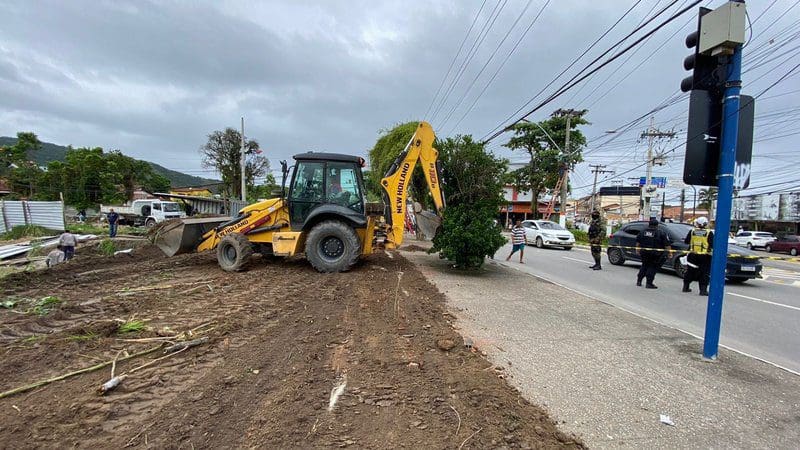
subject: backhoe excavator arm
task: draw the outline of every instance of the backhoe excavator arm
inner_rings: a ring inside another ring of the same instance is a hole
[[[387,245],[393,247],[399,247],[403,240],[404,227],[407,210],[407,195],[408,185],[417,162],[421,163],[427,184],[434,201],[437,212],[440,217],[445,205],[445,201],[440,183],[440,171],[438,159],[438,152],[433,146],[435,135],[429,123],[421,121],[416,131],[404,150],[398,157],[381,180],[381,184],[384,190],[384,199],[389,213],[386,218],[390,220],[390,228],[387,238]]]

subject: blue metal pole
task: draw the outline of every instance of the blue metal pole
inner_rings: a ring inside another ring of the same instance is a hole
[[[708,302],[703,353],[705,358],[716,359],[718,351],[727,261],[728,236],[730,227],[733,191],[733,176],[737,143],[741,80],[742,45],[737,45],[728,65],[728,74],[724,90],[722,132],[718,173],[718,190],[716,223],[714,234],[710,286]]]

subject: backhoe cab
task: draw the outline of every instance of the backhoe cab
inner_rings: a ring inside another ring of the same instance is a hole
[[[363,158],[339,154],[310,152],[296,155],[288,191],[286,191],[287,164],[282,163],[284,177],[281,197],[257,202],[242,209],[236,217],[229,221],[219,218],[184,219],[167,225],[157,233],[156,243],[168,256],[195,251],[216,250],[218,264],[226,271],[239,271],[245,267],[253,253],[261,253],[264,258],[285,257],[303,253],[315,269],[321,272],[342,272],[352,267],[360,256],[371,254],[376,247],[395,248],[402,244],[406,211],[407,185],[417,160],[421,161],[438,212],[445,206],[439,183],[438,153],[432,146],[435,137],[429,124],[421,122],[415,135],[381,181],[384,192],[384,206],[376,211],[368,211],[362,174]],[[432,221],[434,229],[441,220],[435,215],[418,216],[420,223]]]

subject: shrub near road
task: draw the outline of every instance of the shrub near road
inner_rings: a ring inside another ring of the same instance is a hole
[[[484,145],[473,141],[471,136],[460,136],[437,141],[435,146],[439,150],[442,167],[442,183],[448,207],[444,211],[442,228],[433,239],[432,252],[438,251],[446,258],[455,262],[458,267],[479,267],[487,256],[492,256],[505,242],[500,229],[494,223],[499,207],[504,201],[502,195],[502,178],[506,168],[506,162],[485,151]]]

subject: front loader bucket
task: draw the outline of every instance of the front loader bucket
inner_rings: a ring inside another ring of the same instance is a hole
[[[182,219],[172,221],[167,223],[156,232],[155,244],[168,256],[173,256],[194,251],[201,241],[203,235],[221,224],[230,220],[228,217],[212,217],[208,218]]]
[[[432,240],[441,225],[442,221],[441,217],[432,212],[423,210],[415,213],[415,216],[418,230],[424,235],[424,239]]]

